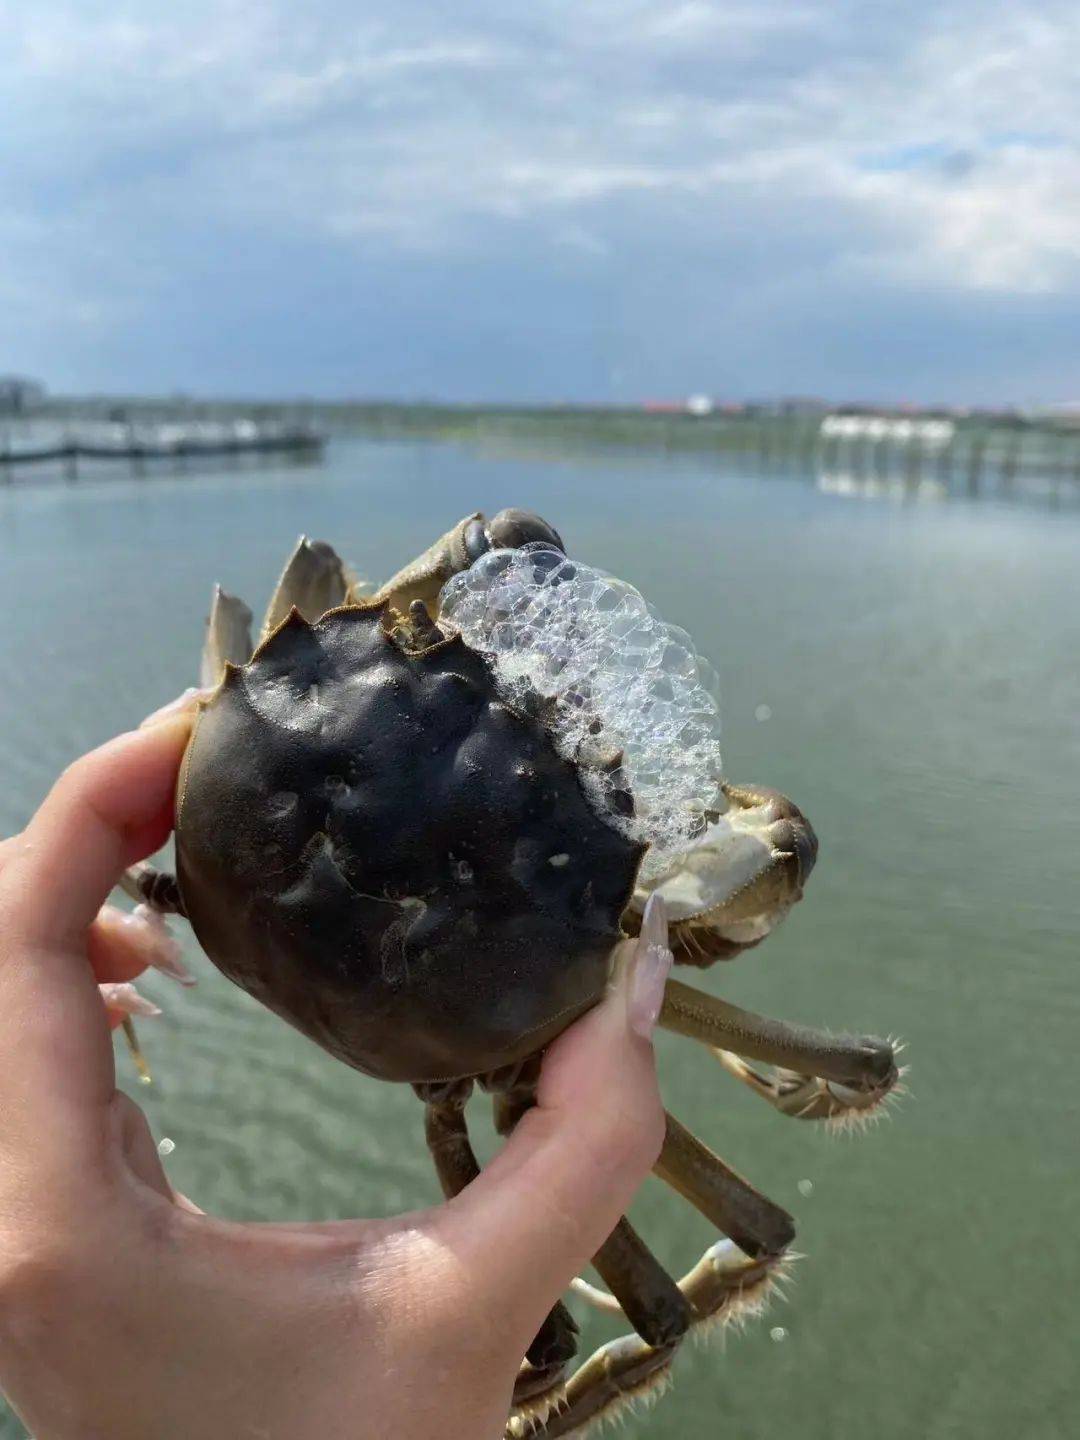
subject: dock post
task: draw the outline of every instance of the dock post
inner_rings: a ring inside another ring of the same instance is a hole
[[[874,481],[884,483],[888,478],[889,467],[888,432],[884,433],[872,433],[870,440],[870,467]]]
[[[804,428],[804,432],[802,441],[800,462],[803,469],[811,472],[815,466],[815,459],[819,421],[814,417],[808,421]]]
[[[133,475],[141,478],[145,473],[144,457],[141,452],[141,448],[136,442],[135,437],[134,422],[129,419],[127,426],[128,441]]]
[[[861,486],[867,477],[871,456],[872,442],[867,431],[862,429],[852,443],[852,460],[851,469],[854,476]]]
[[[790,464],[792,450],[793,432],[793,420],[786,416],[779,421],[778,450],[777,459],[779,468],[784,471]]]
[[[1072,445],[1067,431],[1063,430],[1058,438],[1056,472],[1060,480],[1067,480],[1070,471],[1072,456]]]
[[[939,445],[937,451],[936,478],[943,488],[949,488],[953,471],[953,452],[954,438],[950,435],[948,439]]]
[[[986,441],[984,433],[977,433],[972,439],[968,457],[967,478],[967,491],[969,496],[975,497],[979,494]]]
[[[916,431],[909,438],[906,457],[905,476],[905,485],[908,490],[914,491],[918,489],[922,479],[923,447],[921,434]]]
[[[1014,428],[1012,433],[1002,461],[1001,474],[1001,480],[1005,488],[1011,489],[1015,480],[1021,457],[1023,433],[1019,428]]]
[[[776,461],[780,446],[780,439],[778,425],[775,414],[765,417],[765,425],[763,425],[763,435],[765,435],[765,450],[762,455],[762,467],[771,471],[776,468]]]
[[[807,459],[807,468],[815,475],[820,473],[824,465],[824,456],[825,440],[821,430],[821,423],[819,419],[812,428]]]

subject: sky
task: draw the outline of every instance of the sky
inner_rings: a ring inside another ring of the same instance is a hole
[[[37,375],[55,391],[624,403],[704,392],[729,399],[784,394],[921,403],[1049,403],[1080,400],[1080,7],[1075,0],[941,0],[708,3],[704,0],[185,0],[184,5],[0,0],[0,371]]]

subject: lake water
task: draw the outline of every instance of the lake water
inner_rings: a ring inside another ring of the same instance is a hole
[[[381,579],[468,511],[522,504],[552,520],[574,553],[636,582],[666,617],[687,627],[721,672],[727,773],[787,790],[816,824],[822,853],[805,901],[764,948],[705,976],[707,986],[755,1009],[834,1027],[896,1033],[907,1039],[911,1094],[890,1121],[852,1141],[780,1117],[731,1082],[702,1050],[666,1035],[658,1044],[668,1107],[797,1217],[802,1261],[787,1304],[721,1343],[686,1347],[672,1395],[627,1433],[655,1437],[724,1436],[728,1440],[1048,1439],[1076,1434],[1080,1186],[1080,1118],[1075,1053],[1080,1024],[1080,818],[1080,514],[977,502],[869,504],[796,476],[745,477],[653,457],[538,458],[433,445],[381,445],[335,439],[322,467],[0,485],[0,832],[20,826],[62,765],[193,683],[210,586],[218,579],[259,607],[299,531],[332,541],[361,573]],[[175,1141],[169,1172],[203,1206],[234,1217],[273,1219],[383,1214],[435,1200],[418,1105],[407,1088],[382,1085],[340,1067],[221,979],[187,940],[200,985],[186,993],[155,975],[144,984],[167,1014],[141,1028],[158,1083],[137,1093],[158,1135]],[[638,1226],[678,1271],[713,1238],[698,1215],[650,1179],[634,1209]],[[609,1333],[590,1318],[587,1343]],[[23,1434],[9,1416],[0,1435]]]

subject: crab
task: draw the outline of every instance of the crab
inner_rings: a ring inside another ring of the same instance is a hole
[[[459,1193],[479,1173],[466,1126],[465,1105],[477,1084],[492,1095],[497,1130],[506,1135],[533,1104],[543,1049],[603,995],[617,945],[640,931],[649,895],[663,896],[675,962],[698,969],[731,959],[764,940],[800,898],[818,853],[813,829],[799,809],[776,790],[721,781],[676,855],[651,866],[634,824],[634,782],[598,720],[569,754],[554,734],[562,697],[506,689],[494,658],[469,644],[446,610],[453,581],[483,565],[494,575],[518,555],[557,574],[566,557],[558,532],[534,514],[508,509],[490,519],[471,514],[373,593],[351,575],[330,546],[302,538],[285,566],[254,646],[248,607],[217,587],[207,625],[200,678],[206,688],[182,767],[176,796],[176,873],[141,864],[125,875],[125,890],[156,911],[186,916],[207,956],[224,974],[346,1064],[383,1080],[410,1083],[424,1105],[427,1142],[444,1194]],[[624,1217],[593,1259],[605,1288],[577,1279],[579,1297],[628,1321],[632,1332],[603,1346],[567,1378],[576,1350],[577,1325],[561,1302],[552,1310],[522,1362],[506,1437],[570,1435],[666,1382],[676,1351],[687,1333],[759,1307],[782,1275],[794,1236],[793,1220],[670,1115],[656,1174],[711,1222],[723,1237],[676,1283]],[[758,1016],[672,977],[658,1024],[704,1046],[727,1071],[783,1115],[844,1126],[869,1117],[898,1089],[896,1047],[887,1039],[839,1036]]]

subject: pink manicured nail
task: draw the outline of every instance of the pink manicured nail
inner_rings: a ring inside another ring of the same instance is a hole
[[[153,712],[142,721],[139,728],[146,728],[170,720],[194,709],[199,699],[209,694],[209,690],[196,687],[189,687],[178,697]]]
[[[136,933],[140,947],[143,951],[150,966],[186,987],[196,986],[197,981],[181,960],[181,948],[170,932],[164,916],[141,903],[129,914],[123,915],[122,925]]]
[[[156,1017],[162,1014],[162,1009],[139,993],[133,984],[127,982],[101,983],[98,988],[107,1009],[129,1016]]]
[[[643,916],[641,931],[635,944],[628,1002],[628,1019],[631,1030],[643,1038],[650,1040],[662,1007],[665,986],[673,958],[668,943],[667,923],[663,900],[655,894],[649,897]]]

